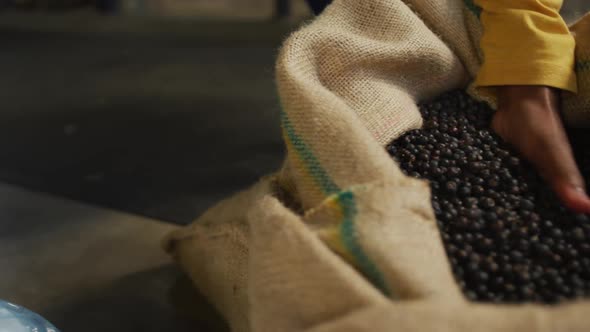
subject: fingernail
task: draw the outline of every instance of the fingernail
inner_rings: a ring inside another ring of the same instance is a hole
[[[584,188],[579,186],[577,186],[576,185],[575,190],[581,193],[586,194],[586,192]]]

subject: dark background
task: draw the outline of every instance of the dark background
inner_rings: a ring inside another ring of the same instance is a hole
[[[278,104],[273,79],[274,57],[282,39],[294,26],[288,22],[228,22],[102,17],[87,13],[76,16],[65,14],[45,17],[41,14],[8,13],[0,17],[0,74],[0,99],[3,103],[0,118],[0,180],[28,188],[177,223],[188,223],[213,202],[252,183],[261,176],[278,168],[282,157],[282,147],[278,123]]]

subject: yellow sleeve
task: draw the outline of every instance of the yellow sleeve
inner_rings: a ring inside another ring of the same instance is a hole
[[[575,42],[559,12],[563,0],[475,0],[482,10],[481,19],[484,31],[480,44],[484,54],[484,61],[475,82],[478,87],[512,85],[543,85],[576,92],[576,79],[574,69],[575,55]]]

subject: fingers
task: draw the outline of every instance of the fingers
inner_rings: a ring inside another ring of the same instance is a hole
[[[572,152],[571,146],[560,120],[558,116],[552,116],[550,126],[551,130],[547,130],[539,132],[540,136],[536,140],[531,147],[529,152],[525,153],[530,156],[531,161],[536,164],[541,174],[552,187],[565,206],[578,213],[590,213],[590,199],[586,192],[584,180],[580,172]]]
[[[513,146],[528,160],[535,166],[541,175],[551,186],[565,206],[579,213],[590,213],[590,199],[585,191],[584,180],[578,168],[568,139],[559,114],[557,93],[553,89],[538,87],[509,87],[501,89],[500,108],[495,115],[491,127],[506,141]]]
[[[558,182],[554,187],[554,189],[566,207],[578,213],[590,214],[590,199],[585,191],[581,188],[566,184],[560,183]]]

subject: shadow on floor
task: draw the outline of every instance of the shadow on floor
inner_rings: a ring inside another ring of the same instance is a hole
[[[165,266],[160,268],[143,272],[128,276],[105,287],[85,294],[80,294],[66,303],[53,308],[48,312],[42,314],[63,332],[73,332],[134,331],[157,332],[165,331],[186,332],[204,331],[209,332],[225,332],[229,330],[222,318],[192,286],[190,282],[175,266]]]
[[[258,122],[249,120],[248,109],[261,107],[260,103],[242,101],[239,107],[228,100],[202,99],[184,103],[158,98],[143,100],[128,100],[112,101],[104,106],[53,110],[47,109],[47,113],[26,114],[13,117],[4,117],[0,124],[0,158],[0,176],[4,181],[96,204],[149,216],[157,219],[179,222],[189,222],[198,214],[215,201],[254,182],[261,176],[277,168],[282,157],[282,145],[275,130],[264,127],[264,118]],[[212,113],[207,110],[221,110]],[[165,108],[171,112],[161,112]]]

